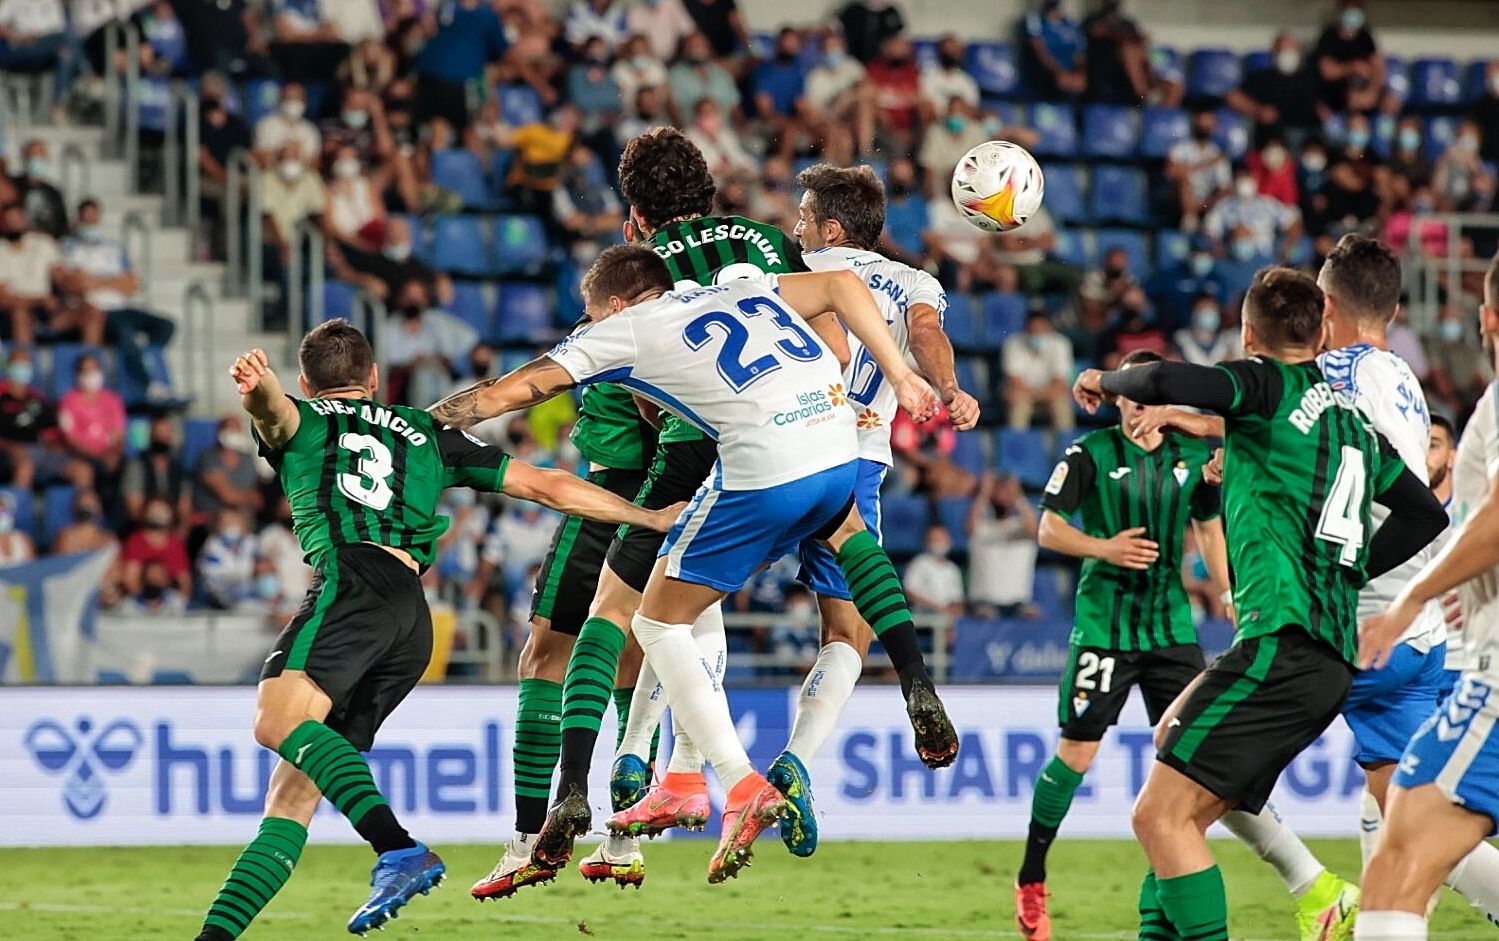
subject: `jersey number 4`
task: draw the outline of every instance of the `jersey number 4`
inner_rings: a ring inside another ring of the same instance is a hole
[[[769,353],[746,362],[744,357],[751,333],[741,318],[753,318],[769,312],[774,324],[789,336],[776,341],[775,348],[793,360],[806,362],[818,359],[823,350],[801,324],[798,318],[768,297],[750,297],[737,302],[737,313],[719,310],[706,313],[689,322],[683,331],[684,342],[694,351],[701,349],[717,334],[723,338],[717,358],[717,371],[726,384],[737,394],[783,366],[776,356]]]
[[[1365,508],[1366,479],[1363,454],[1358,448],[1343,446],[1332,486],[1324,502],[1317,526],[1316,538],[1342,546],[1339,561],[1344,566],[1354,566],[1364,545],[1363,515]]]
[[[370,435],[347,432],[339,437],[339,447],[358,455],[357,473],[343,473],[337,476],[337,484],[341,492],[350,499],[379,511],[385,511],[394,496],[389,481],[394,472],[391,452],[387,446],[378,439]]]

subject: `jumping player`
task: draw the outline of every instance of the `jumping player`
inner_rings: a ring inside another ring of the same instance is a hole
[[[368,340],[344,320],[332,320],[310,331],[299,346],[301,400],[286,395],[263,350],[253,350],[237,358],[230,372],[265,456],[271,461],[292,509],[295,531],[316,574],[301,609],[277,638],[263,668],[254,723],[255,740],[282,756],[270,780],[260,832],[238,858],[206,917],[199,941],[236,939],[288,879],[305,845],[308,823],[323,796],[342,812],[378,855],[372,874],[372,893],[347,924],[353,934],[381,927],[418,893],[425,894],[442,879],[446,867],[435,853],[409,836],[376,786],[365,757],[381,724],[415,686],[431,658],[431,621],[418,575],[433,561],[436,542],[449,523],[435,511],[442,489],[460,485],[502,493],[601,521],[668,528],[681,508],[650,512],[568,474],[529,467],[415,409],[375,403],[379,375]]]

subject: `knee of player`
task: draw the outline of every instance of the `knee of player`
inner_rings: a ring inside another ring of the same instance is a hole
[[[254,738],[259,745],[276,751],[291,733],[307,717],[299,716],[294,719],[272,710],[262,709],[257,711],[253,727]]]
[[[1083,774],[1087,772],[1099,748],[1099,742],[1093,741],[1077,741],[1064,738],[1059,741],[1057,752],[1057,756],[1063,764],[1076,773]]]
[[[1153,791],[1148,787],[1140,794],[1132,810],[1131,824],[1137,839],[1148,845],[1155,839],[1175,831],[1181,824],[1185,823],[1185,818],[1178,819],[1180,808],[1174,807],[1168,802],[1158,800]]]
[[[518,663],[518,675],[520,679],[537,679],[561,681],[565,674],[572,647],[570,636],[556,634],[549,630],[538,631],[534,630],[521,652]]]

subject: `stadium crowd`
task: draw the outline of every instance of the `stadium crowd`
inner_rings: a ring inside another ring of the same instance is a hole
[[[910,37],[897,4],[855,0],[824,20],[751,36],[736,0],[575,0],[560,11],[539,0],[99,0],[0,2],[0,69],[51,73],[61,119],[88,115],[100,98],[104,23],[125,14],[139,34],[145,104],[181,77],[198,89],[207,254],[221,250],[231,155],[245,149],[260,174],[267,281],[283,282],[305,223],[324,233],[328,315],[344,314],[357,291],[385,305],[381,343],[391,399],[418,405],[535,354],[579,315],[578,272],[619,237],[624,207],[610,184],[626,139],[660,122],[684,127],[718,176],[720,211],[796,225],[796,171],[811,162],[872,163],[884,177],[889,201],[883,251],[937,273],[950,293],[946,324],[960,355],[959,376],[985,407],[985,428],[960,437],[941,421],[895,428],[885,530],[919,611],[1031,616],[1068,595],[1049,574],[1067,564],[1036,549],[1034,496],[1080,420],[1067,392],[1076,370],[1142,348],[1201,364],[1238,356],[1238,303],[1258,267],[1277,262],[1312,268],[1345,231],[1376,233],[1403,252],[1445,257],[1452,233],[1424,213],[1490,209],[1499,157],[1499,61],[1473,65],[1468,89],[1383,55],[1359,0],[1342,0],[1335,20],[1313,38],[1281,32],[1243,62],[1221,49],[1182,54],[1159,46],[1119,0],[1095,4],[1081,21],[1059,0],[1037,2],[1006,43]],[[138,286],[123,248],[99,229],[99,205],[63,206],[54,155],[37,139],[0,179],[0,327],[6,334],[0,415],[0,565],[119,543],[104,602],[150,612],[196,606],[287,615],[308,582],[279,495],[240,418],[182,421],[159,364],[172,321],[130,305]],[[430,587],[461,605],[481,604],[519,626],[554,523],[532,504],[476,502],[469,491],[448,494],[453,523]],[[972,145],[998,137],[1032,148],[1047,169],[1047,205],[1019,230],[991,237],[965,223],[947,198],[951,168]],[[1462,417],[1489,379],[1471,324],[1478,284],[1463,278],[1440,283],[1441,321],[1427,337],[1400,325],[1391,339],[1425,384],[1435,412]],[[567,434],[576,411],[564,400],[479,432],[534,464],[577,467]],[[790,626],[816,621],[793,567],[773,567],[734,600],[740,611],[783,612]],[[1204,616],[1219,614],[1198,556],[1186,561]],[[1495,246],[1463,236],[1459,255],[1488,255]],[[764,644],[797,643],[772,629]],[[288,314],[273,300],[267,322]]]

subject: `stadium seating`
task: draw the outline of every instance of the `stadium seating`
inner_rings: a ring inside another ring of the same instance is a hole
[[[1049,476],[1053,464],[1046,434],[1042,431],[1034,429],[1002,429],[997,433],[996,463],[998,468],[1015,474],[1024,487],[1037,489],[1044,485]]]
[[[967,519],[972,502],[970,497],[947,497],[939,500],[937,504],[937,522],[946,528],[950,534],[953,548],[956,552],[967,553],[968,547]]]
[[[555,334],[546,289],[540,285],[522,282],[508,282],[501,285],[497,321],[495,325],[495,337],[501,344],[530,343],[546,340]]]
[[[1139,146],[1140,128],[1140,117],[1136,108],[1116,105],[1095,104],[1084,107],[1082,119],[1082,152],[1086,157],[1124,160],[1134,157]]]
[[[1140,156],[1153,159],[1164,159],[1175,144],[1188,138],[1190,133],[1190,122],[1187,114],[1183,109],[1148,106],[1141,110]]]
[[[986,449],[987,433],[979,427],[956,435],[954,450],[950,456],[953,463],[976,476],[982,474],[989,465],[989,459]],[[960,380],[960,385],[972,395],[972,389]]]
[[[1144,172],[1128,166],[1098,165],[1093,168],[1092,184],[1090,188],[1090,216],[1097,223],[1119,223],[1144,226],[1151,222],[1147,184]]]
[[[1125,229],[1099,229],[1096,234],[1096,257],[1101,259],[1110,251],[1116,248],[1122,249],[1127,255],[1131,271],[1142,272],[1150,270],[1150,258],[1148,242],[1144,233],[1138,231]]]
[[[1021,331],[1024,327],[1027,312],[1026,299],[1020,293],[990,292],[983,296],[981,303],[982,331],[987,343],[996,348],[1000,347],[1008,336]]]
[[[967,55],[967,69],[971,73],[982,92],[1001,97],[1013,97],[1018,93],[1020,82],[1013,44],[1006,42],[974,42],[969,45]]]
[[[0,488],[0,494],[8,497],[14,508],[15,522],[16,529],[27,533],[35,539],[37,535],[37,524],[33,494],[29,488],[7,486]]]
[[[1227,107],[1216,110],[1216,120],[1217,124],[1214,139],[1231,159],[1237,161],[1242,159],[1249,149],[1252,129],[1247,118],[1237,111]]]
[[[490,301],[486,296],[486,287],[477,282],[459,281],[454,284],[453,299],[444,307],[448,312],[475,329],[481,337],[489,337],[492,332],[492,309]]]
[[[962,350],[975,350],[983,347],[983,340],[975,316],[972,298],[964,292],[955,291],[948,293],[948,307],[944,314],[944,329],[955,348]]]
[[[467,216],[441,216],[436,219],[433,228],[433,236],[425,261],[441,270],[474,277],[489,276],[495,272],[489,258],[484,228],[479,218]]]
[[[1462,101],[1462,90],[1457,62],[1448,58],[1422,58],[1414,61],[1410,68],[1410,91],[1406,101],[1407,107],[1420,111],[1434,111],[1454,107]]]
[[[491,268],[501,274],[527,273],[537,274],[547,259],[549,252],[545,229],[540,218],[528,215],[506,215],[497,217],[493,223]]]
[[[543,121],[545,114],[545,109],[537,91],[527,84],[507,84],[496,88],[501,120],[513,127]]]
[[[1055,221],[1066,223],[1087,221],[1088,215],[1083,194],[1083,188],[1078,169],[1070,163],[1042,164],[1043,177],[1045,182],[1045,205]]]
[[[53,345],[50,377],[45,390],[49,397],[56,399],[73,386],[75,369],[78,360],[86,354],[99,355],[101,351],[78,343],[59,343]]]
[[[1031,108],[1032,123],[1038,139],[1033,149],[1036,156],[1050,158],[1072,158],[1077,152],[1077,131],[1074,110],[1071,105],[1056,103],[1037,103]]]
[[[887,495],[882,497],[881,510],[881,526],[884,546],[891,555],[905,557],[919,553],[924,547],[925,531],[929,524],[930,512],[926,499],[918,496]]]
[[[1484,97],[1487,93],[1486,85],[1488,60],[1481,59],[1470,62],[1465,70],[1462,86],[1462,97],[1464,102],[1473,103]]]
[[[1083,232],[1075,229],[1058,228],[1055,234],[1056,244],[1053,253],[1058,259],[1076,267],[1085,267],[1091,262]]]
[[[352,284],[331,280],[324,283],[323,292],[323,321],[339,318],[355,321],[356,305],[358,294],[358,288]]]
[[[1189,101],[1200,103],[1220,101],[1241,82],[1242,74],[1241,64],[1237,55],[1226,49],[1199,49],[1188,56],[1186,72],[1186,96]]]
[[[495,202],[485,176],[485,171],[477,155],[468,150],[455,148],[433,152],[431,156],[431,176],[434,184],[457,195],[466,210],[483,210],[495,208]]]
[[[1408,100],[1410,89],[1410,80],[1408,67],[1403,59],[1397,56],[1386,54],[1385,59],[1387,85],[1395,97],[1402,101]]]
[[[1453,117],[1440,115],[1426,118],[1424,125],[1423,142],[1423,150],[1428,157],[1434,160],[1453,143],[1456,137],[1458,119]]]
[[[1157,231],[1155,235],[1154,252],[1155,267],[1165,267],[1185,259],[1191,252],[1191,236],[1179,229],[1164,228]]]
[[[980,356],[958,356],[955,361],[955,373],[960,387],[974,397],[982,411],[988,412],[992,410],[995,401],[985,363]],[[974,433],[959,436],[960,441]]]
[[[181,451],[183,468],[191,472],[203,452],[216,445],[218,433],[218,420],[213,418],[188,418],[184,425]]]
[[[68,485],[54,485],[48,487],[43,493],[41,518],[39,522],[39,547],[50,546],[59,532],[72,522],[72,505],[77,492],[75,487]]]
[[[1255,50],[1244,54],[1242,61],[1242,73],[1246,76],[1253,72],[1272,68],[1274,64],[1274,54],[1269,50]]]

